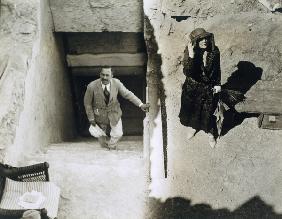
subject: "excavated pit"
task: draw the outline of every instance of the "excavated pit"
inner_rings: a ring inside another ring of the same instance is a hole
[[[92,81],[99,78],[99,73],[103,67],[111,67],[113,72],[114,77],[120,79],[123,84],[145,103],[146,101],[146,63],[147,59],[146,50],[143,33],[117,32],[96,32],[91,33],[64,33],[66,55],[69,66],[69,73],[72,78],[72,83],[74,96],[77,127],[79,135],[84,136],[89,136],[88,128],[89,124],[85,112],[83,104],[83,98],[87,85]],[[143,122],[145,115],[139,108],[123,98],[119,97],[120,102],[123,114],[122,118],[124,131],[124,136],[143,136]]]

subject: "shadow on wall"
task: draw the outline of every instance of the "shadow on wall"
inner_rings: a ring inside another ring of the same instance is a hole
[[[242,94],[246,94],[248,90],[260,80],[262,75],[263,69],[259,67],[256,67],[253,63],[246,61],[240,61],[237,65],[237,70],[233,72],[229,78],[228,78],[226,83],[222,85],[223,90],[224,89],[233,90],[241,92]],[[232,108],[226,112],[225,113],[224,118],[224,122],[221,135],[223,136],[224,135],[228,133],[228,131],[241,124],[244,120],[244,119],[252,117],[257,117],[258,115],[259,114],[250,113],[246,112],[238,113],[234,108],[235,105],[230,107]]]
[[[229,210],[225,208],[219,209],[212,209],[211,205],[205,204],[199,204],[191,205],[191,200],[178,197],[167,199],[163,204],[159,200],[153,199],[149,199],[149,211],[147,215],[146,219],[212,219],[210,218],[217,219],[219,218],[226,219],[282,219],[282,214],[275,213],[272,206],[265,203],[259,196],[255,196],[245,203],[233,211],[229,211]]]
[[[246,61],[240,61],[237,65],[237,70],[233,72],[229,78],[228,77],[227,81],[222,87],[226,89],[234,90],[242,92],[244,94],[246,94],[249,89],[259,80],[261,79],[262,73],[263,72],[262,68],[258,67],[256,67],[253,63]]]

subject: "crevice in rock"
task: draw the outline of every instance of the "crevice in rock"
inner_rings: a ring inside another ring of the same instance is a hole
[[[1,81],[1,80],[7,68],[8,64],[8,58],[6,58],[2,63],[2,65],[0,67],[0,83]]]
[[[164,166],[164,174],[166,179],[167,177],[167,143],[168,145],[167,136],[167,122],[166,101],[166,97],[165,92],[164,85],[162,81],[163,77],[161,69],[162,61],[161,56],[158,52],[158,46],[154,33],[154,29],[148,17],[146,16],[144,17],[145,29],[145,33],[144,31],[146,45],[147,49],[148,59],[148,63],[149,69],[147,73],[147,78],[154,80],[155,80],[157,86],[158,92],[158,97],[160,101],[161,114],[162,126],[162,134],[163,146]]]
[[[189,19],[187,18],[191,18],[191,16],[171,16],[171,18],[177,20],[175,21],[179,22]]]

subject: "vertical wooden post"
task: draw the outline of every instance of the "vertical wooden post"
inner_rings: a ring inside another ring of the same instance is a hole
[[[148,169],[148,173],[150,173],[150,138],[150,126],[149,113],[146,113],[146,116],[143,121],[143,155],[145,163],[145,168],[146,172]],[[147,103],[149,99],[148,92],[148,86],[146,86],[146,95],[145,100]]]

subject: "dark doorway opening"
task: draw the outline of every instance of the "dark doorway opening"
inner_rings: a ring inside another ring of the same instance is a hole
[[[99,78],[98,76],[73,76],[74,83],[75,97],[76,118],[78,129],[78,134],[82,136],[91,136],[88,130],[89,124],[85,111],[83,103],[83,99],[87,86],[90,82]],[[121,107],[123,113],[122,117],[124,136],[143,136],[143,120],[145,116],[141,109],[122,97],[118,97]],[[125,87],[131,91],[139,98],[144,102],[146,102],[146,80],[145,75],[123,75],[114,77],[117,78],[125,85]]]
[[[103,67],[111,67],[113,72],[114,77],[119,79],[125,86],[144,102],[146,102],[146,78],[147,54],[143,32],[134,33],[132,32],[102,32],[88,33],[64,33],[65,54],[66,53],[69,70],[72,77],[73,91],[76,115],[77,129],[79,135],[87,137],[90,136],[89,130],[89,123],[85,111],[83,101],[84,95],[88,84],[92,81],[99,78],[99,73]],[[122,117],[124,136],[143,136],[143,122],[145,115],[139,108],[120,96],[119,100],[123,114]]]

